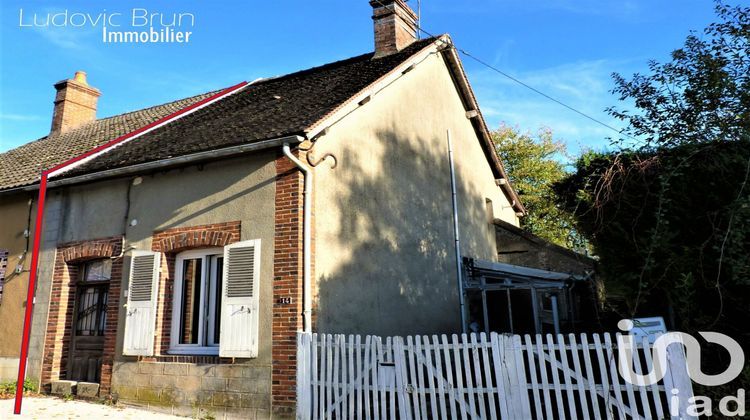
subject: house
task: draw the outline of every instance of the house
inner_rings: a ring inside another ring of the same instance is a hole
[[[464,267],[467,273],[465,288],[469,309],[469,321],[475,330],[489,332],[508,332],[518,334],[545,334],[576,333],[602,330],[598,312],[598,293],[595,280],[596,260],[550,242],[502,219],[493,219],[489,222],[495,229],[497,257],[493,262],[464,258]]]
[[[576,333],[602,330],[598,309],[598,292],[595,280],[596,260],[550,242],[501,219],[493,219],[489,222],[494,228],[497,247],[497,259],[489,261],[465,257],[463,266],[466,271],[466,281],[464,287],[469,310],[469,325],[476,331],[522,334],[547,334]]]
[[[0,382],[15,380],[18,369],[18,361],[21,339],[23,316],[26,287],[28,283],[28,246],[29,242],[27,221],[32,215],[32,202],[29,198],[32,194],[14,194],[0,197],[0,247]]]
[[[548,241],[540,237],[520,228],[516,225],[501,219],[496,219],[492,221],[495,229],[496,241],[498,253],[497,260],[499,262],[549,271],[567,273],[584,277],[595,271],[596,260],[590,257]]]
[[[71,380],[93,393],[180,414],[195,414],[195,409],[243,417],[290,417],[295,410],[296,338],[297,331],[394,335],[458,332],[462,330],[454,229],[460,228],[460,255],[495,262],[498,253],[495,228],[486,222],[488,216],[517,226],[524,209],[493,149],[489,133],[449,36],[417,40],[416,16],[402,0],[373,0],[375,52],[289,74],[107,118],[95,119],[99,91],[90,85],[84,72],[58,83],[50,135],[0,155],[0,248],[8,251],[4,302],[0,306],[0,357],[16,367],[29,265],[28,232],[44,229],[36,287],[27,374],[46,389],[72,387]],[[35,226],[30,216],[36,212],[40,172],[94,149],[95,153],[49,175],[44,226]],[[454,226],[452,166],[459,212]]]

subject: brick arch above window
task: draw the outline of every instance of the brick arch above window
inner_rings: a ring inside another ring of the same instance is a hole
[[[167,253],[176,253],[184,250],[207,247],[222,247],[240,240],[240,221],[230,222],[206,225],[178,228],[155,232],[152,239],[152,250]]]
[[[68,264],[73,264],[93,259],[114,257],[120,255],[122,251],[122,237],[112,237],[103,239],[68,243],[58,247],[58,251],[62,257],[63,261]]]

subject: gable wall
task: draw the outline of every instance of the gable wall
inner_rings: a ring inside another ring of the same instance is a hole
[[[558,272],[584,275],[594,271],[594,260],[570,251],[561,250],[553,244],[540,239],[533,241],[516,232],[511,231],[498,226],[496,230],[496,237],[498,252],[497,262],[500,262]]]
[[[329,160],[315,167],[315,276],[318,288],[317,331],[329,333],[363,333],[384,335],[460,331],[452,219],[451,190],[446,130],[452,133],[456,169],[462,255],[492,260],[496,258],[496,241],[484,200],[492,200],[493,216],[517,224],[515,212],[495,182],[491,169],[465,111],[442,58],[433,54],[410,72],[373,97],[371,101],[330,128],[329,132],[318,140],[312,154],[316,158],[328,153],[335,155],[338,165],[332,170]]]

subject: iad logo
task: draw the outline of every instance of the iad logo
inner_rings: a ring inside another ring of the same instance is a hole
[[[622,377],[633,385],[643,386],[655,384],[662,380],[667,370],[667,348],[672,344],[680,344],[685,347],[687,370],[690,377],[694,382],[707,386],[715,386],[727,384],[737,377],[741,372],[744,366],[745,358],[743,350],[737,341],[726,335],[715,332],[698,332],[706,341],[723,346],[729,353],[731,358],[729,366],[724,372],[714,375],[708,375],[702,372],[700,359],[701,349],[699,342],[696,338],[688,334],[680,332],[670,332],[660,335],[654,342],[652,350],[653,370],[644,375],[633,371],[633,354],[636,344],[632,334],[618,336],[619,364],[619,371]],[[622,320],[617,324],[622,331],[631,331],[634,327],[632,320]]]
[[[715,332],[699,332],[700,336],[710,343],[717,343],[726,349],[730,355],[730,362],[725,371],[714,375],[705,374],[701,368],[701,349],[700,344],[696,338],[688,334],[680,332],[667,332],[657,337],[653,342],[651,358],[653,365],[649,372],[641,373],[634,372],[634,352],[637,358],[637,347],[634,335],[630,334],[618,336],[618,351],[619,357],[618,370],[624,380],[636,386],[647,386],[656,384],[665,378],[669,365],[668,356],[675,348],[669,349],[670,345],[677,345],[676,351],[685,351],[685,368],[690,379],[695,382],[707,386],[715,386],[728,384],[742,372],[745,362],[744,352],[738,342],[726,335]],[[721,399],[719,408],[722,414],[727,416],[745,415],[745,390],[740,389],[737,396],[728,396]],[[688,415],[711,415],[711,401],[708,397],[694,396],[689,399]],[[634,327],[633,320],[625,319],[618,322],[618,327],[625,332],[630,332]],[[679,390],[671,389],[670,410],[674,415],[675,403],[679,404]],[[729,402],[734,402],[737,410],[729,410]]]

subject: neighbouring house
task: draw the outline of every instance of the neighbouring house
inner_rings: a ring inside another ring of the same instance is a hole
[[[45,389],[83,384],[80,389],[116,398],[179,414],[194,414],[198,410],[243,417],[288,417],[295,410],[296,334],[302,330],[330,333],[397,335],[455,332],[462,330],[456,262],[449,137],[453,148],[461,257],[498,262],[497,230],[488,217],[516,227],[524,209],[495,153],[489,133],[457,53],[448,36],[417,40],[416,16],[402,0],[373,0],[375,52],[322,66],[111,117],[95,119],[99,91],[89,85],[84,72],[57,83],[51,134],[0,155],[0,250],[6,263],[0,312],[0,367],[16,368],[28,277],[29,232],[43,229],[27,374]],[[50,175],[43,227],[33,225],[40,172],[98,147],[96,153]],[[138,133],[113,145],[111,140]]]
[[[17,375],[22,329],[25,295],[28,283],[29,232],[30,227],[28,221],[34,210],[30,194],[0,195],[0,244],[0,382],[15,380]],[[5,168],[0,176],[5,181]]]
[[[597,289],[595,280],[596,260],[550,242],[526,231],[514,224],[501,219],[495,219],[490,216],[490,225],[494,227],[497,247],[497,257],[493,262],[465,257],[464,262],[467,278],[465,289],[469,306],[469,321],[474,330],[489,332],[508,332],[518,334],[552,334],[596,331],[601,329],[598,311]]]

